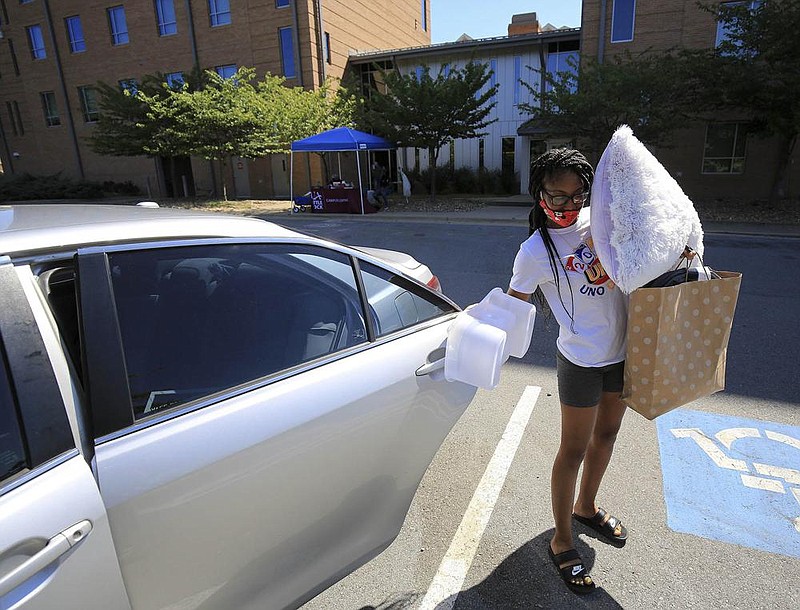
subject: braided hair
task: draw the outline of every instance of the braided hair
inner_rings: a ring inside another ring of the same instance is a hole
[[[546,223],[547,217],[539,202],[545,181],[560,177],[563,173],[572,172],[580,178],[586,191],[590,190],[594,177],[594,170],[583,154],[576,150],[565,148],[556,148],[548,151],[532,161],[530,170],[529,192],[535,202],[529,216],[529,236],[538,230],[547,251],[550,265],[561,303],[570,319],[573,333],[574,299],[570,282],[551,237],[548,233]],[[563,270],[569,288],[571,303],[571,310],[567,310],[561,294],[559,267]],[[549,312],[550,308],[539,288],[537,288],[534,297],[541,311]]]

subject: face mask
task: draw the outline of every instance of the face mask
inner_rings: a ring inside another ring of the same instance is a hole
[[[567,227],[574,223],[578,217],[580,210],[559,211],[555,211],[549,208],[544,200],[540,200],[539,204],[542,208],[548,218],[560,227]]]

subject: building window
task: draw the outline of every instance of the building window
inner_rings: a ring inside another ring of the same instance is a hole
[[[747,133],[746,125],[741,123],[714,123],[707,126],[704,149],[702,173],[707,174],[742,174],[744,169]]]
[[[296,77],[295,61],[294,56],[294,45],[292,27],[279,28],[279,33],[283,71],[283,75],[288,78],[292,78]]]
[[[6,102],[6,106],[12,128],[13,134],[16,136],[20,136],[24,135],[24,126],[22,121],[18,103],[15,101],[13,102]]]
[[[178,89],[182,88],[185,82],[184,77],[182,72],[174,72],[165,74],[165,80],[171,89]]]
[[[14,112],[16,116],[18,130],[20,135],[24,135],[25,131],[18,103],[17,101],[13,101],[13,106]]]
[[[513,103],[516,105],[520,103],[521,83],[520,84],[521,76],[521,64],[522,58],[519,56],[514,56],[514,84]]]
[[[211,27],[216,27],[231,24],[231,19],[230,4],[229,0],[209,0],[209,10]]]
[[[326,63],[330,64],[332,63],[331,46],[330,36],[329,32],[324,32],[325,50],[324,48],[325,55]]]
[[[530,162],[536,161],[535,160],[547,151],[547,145],[545,140],[531,139],[529,146],[529,156]]]
[[[491,73],[490,82],[490,87],[496,87],[497,83],[497,59],[490,59],[490,69]],[[495,89],[495,93],[492,97],[492,101],[497,101],[497,89]]]
[[[717,26],[715,46],[718,47],[730,38],[731,31],[731,23],[720,16],[717,22]],[[720,9],[724,8],[725,9],[741,6],[746,6],[750,11],[754,11],[762,4],[761,0],[757,0],[753,1],[722,2],[719,6]]]
[[[611,43],[628,42],[633,40],[634,33],[635,11],[636,0],[614,0],[612,12]]]
[[[502,163],[501,170],[504,175],[514,175],[515,169],[515,137],[503,137],[501,142],[502,150]]]
[[[578,40],[573,41],[555,42],[549,43],[547,49],[546,69],[549,76],[554,80],[560,81],[570,78],[570,75],[577,77],[580,52],[579,52],[580,44]],[[571,92],[576,92],[577,86],[577,80],[573,80],[570,86]],[[546,91],[552,90],[552,86],[549,81],[546,85]]]
[[[13,42],[11,39],[8,39],[8,46],[9,50],[15,75],[20,76],[19,66]]]
[[[230,64],[228,65],[215,66],[215,70],[219,76],[225,79],[232,78],[236,74],[237,68],[236,64]]]
[[[485,140],[486,139],[482,138],[478,140],[478,166],[480,170],[485,169]]]
[[[276,8],[284,8],[289,7],[291,1],[287,0],[276,0],[275,4]]]
[[[425,70],[422,66],[417,66],[415,70],[416,78],[417,82],[421,82],[423,78]]]
[[[120,88],[123,92],[127,92],[131,96],[135,96],[138,92],[138,82],[134,79],[125,79],[118,81]]]
[[[40,93],[42,103],[45,120],[47,126],[57,126],[61,124],[56,102],[55,94],[51,91]]]
[[[126,21],[125,10],[123,6],[116,6],[107,9],[108,18],[111,36],[113,45],[118,45],[127,44],[129,40],[127,25]]]
[[[421,0],[421,23],[423,31],[427,31],[428,27],[427,20],[427,0]]]
[[[449,145],[449,168],[452,172],[455,168],[455,145],[453,140],[450,140]]]
[[[26,28],[31,52],[33,59],[37,60],[46,59],[46,52],[41,27],[40,25],[34,25]]]
[[[87,123],[96,122],[99,118],[99,107],[97,100],[96,90],[89,86],[80,86],[78,90],[79,97],[84,120]]]
[[[14,136],[19,136],[16,123],[11,103],[6,101],[6,109],[9,117],[9,121],[11,125]]]
[[[159,36],[165,36],[177,34],[177,23],[173,0],[155,0],[155,6]]]
[[[387,88],[384,79],[384,74],[393,69],[394,65],[392,61],[377,61],[368,65],[365,64],[361,66],[361,93],[365,98],[370,99],[375,92],[382,94],[387,93]]]
[[[69,46],[71,53],[77,53],[84,52],[86,48],[80,17],[76,15],[65,18],[65,23]]]
[[[420,149],[415,147],[414,152],[414,168],[415,172],[419,172],[421,168],[420,153]]]

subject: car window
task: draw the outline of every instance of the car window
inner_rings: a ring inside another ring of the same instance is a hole
[[[8,371],[6,365],[6,358],[0,342],[0,484],[22,471],[27,467],[17,406],[12,393]]]
[[[402,276],[391,272],[367,262],[361,262],[360,267],[369,305],[376,323],[376,335],[381,336],[406,328],[418,323],[455,311],[452,305]]]
[[[251,244],[243,245],[216,245],[130,251],[108,255],[134,414],[138,418],[272,374],[367,341],[367,334],[353,269],[348,256],[319,247]]]

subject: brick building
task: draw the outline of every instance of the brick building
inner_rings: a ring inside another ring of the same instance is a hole
[[[779,141],[775,138],[746,137],[747,118],[714,116],[706,122],[687,126],[675,134],[675,147],[655,150],[659,159],[678,181],[690,197],[699,199],[717,197],[750,199],[768,197],[778,162]],[[714,48],[725,35],[725,28],[717,23],[714,15],[699,8],[695,0],[583,0],[581,31],[581,58],[594,57],[603,60],[625,51],[665,50],[673,48]],[[788,184],[782,195],[786,197],[797,197],[800,193],[800,150],[796,150],[789,162]],[[718,0],[708,4],[723,4]]]
[[[209,161],[186,159],[180,170],[182,184],[171,184],[162,159],[98,156],[84,143],[99,115],[93,85],[99,81],[122,86],[147,74],[164,73],[168,80],[178,79],[195,65],[227,74],[242,66],[254,67],[259,76],[269,73],[287,76],[287,85],[317,88],[327,77],[340,78],[351,52],[425,45],[430,44],[430,8],[428,0],[171,0],[0,0],[0,161],[5,172],[41,175],[61,172],[67,176],[97,180],[132,181],[155,197],[195,190],[209,193],[217,177]],[[237,197],[288,195],[287,163],[283,154],[256,160],[235,159],[232,165]]]

